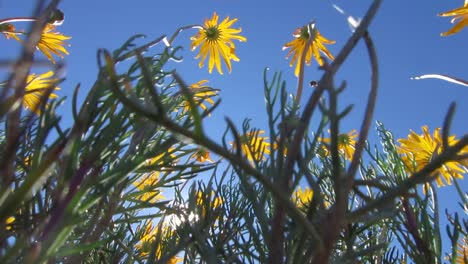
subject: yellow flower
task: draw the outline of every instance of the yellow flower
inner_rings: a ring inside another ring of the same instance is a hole
[[[63,59],[64,54],[69,55],[68,51],[63,47],[68,44],[65,41],[71,38],[60,33],[55,31],[55,26],[51,24],[47,24],[43,31],[41,38],[37,45],[37,49],[41,51],[52,63],[56,63],[52,55],[53,54]]]
[[[152,221],[149,221],[146,225],[144,230],[140,237],[140,241],[134,246],[138,250],[140,257],[144,258],[148,256],[151,251],[152,243],[155,241],[156,237],[161,236],[161,242],[167,241],[170,237],[174,235],[174,231],[170,227],[166,225],[156,226],[153,227]],[[162,245],[158,244],[156,247],[156,256],[159,260],[162,257],[163,249]],[[168,260],[167,264],[172,264],[180,262],[182,258],[175,256]],[[139,233],[141,229],[140,225],[137,229],[137,233]],[[158,233],[161,232],[161,234]]]
[[[246,156],[248,160],[252,162],[255,160],[257,161],[262,160],[266,160],[266,155],[270,155],[270,143],[267,143],[268,137],[264,136],[260,136],[265,132],[262,130],[258,130],[256,131],[252,131],[248,132],[240,137],[240,140],[242,151]],[[230,142],[234,150],[236,147],[234,142]]]
[[[308,31],[308,27],[306,26],[301,28],[296,29],[293,35],[295,39],[287,43],[283,46],[283,50],[290,49],[287,55],[288,59],[292,54],[292,58],[290,64],[291,68],[296,62],[295,75],[298,76],[301,67],[300,62],[302,55],[306,49],[306,46],[310,36]],[[314,27],[312,31],[312,37],[313,39],[310,46],[307,48],[307,52],[305,56],[305,63],[310,66],[311,59],[313,54],[320,67],[323,65],[323,60],[320,54],[320,50],[327,57],[333,61],[334,57],[327,49],[324,44],[334,44],[336,41],[329,40],[322,36],[318,30]]]
[[[179,263],[183,261],[183,258],[175,256],[173,257],[172,257],[168,260],[167,264],[174,264]]]
[[[165,198],[162,194],[160,190],[157,189],[159,180],[159,172],[155,171],[156,172],[148,173],[144,174],[135,180],[133,184],[137,189],[139,191],[144,192],[136,198],[144,202],[154,203],[161,200]]]
[[[419,171],[429,163],[433,157],[439,155],[442,151],[442,137],[440,128],[435,129],[432,136],[429,134],[427,125],[422,127],[423,133],[420,135],[411,130],[407,139],[399,139],[398,141],[400,145],[397,150],[402,155],[402,159],[409,173],[413,173]],[[463,175],[462,174],[467,172],[465,167],[467,164],[457,161],[448,161],[438,169],[433,172],[436,176],[437,186],[445,186],[441,178],[443,177],[446,183],[450,185],[452,177],[463,179]],[[448,144],[451,146],[457,143],[454,135],[448,137]],[[468,150],[462,150],[463,153],[468,152]]]
[[[45,100],[44,96],[47,91],[51,87],[55,86],[58,82],[57,78],[51,78],[54,74],[52,70],[38,76],[34,75],[36,74],[31,74],[27,77],[24,97],[23,102],[23,107],[35,112],[36,114],[40,115],[40,104],[42,100]],[[51,93],[49,98],[56,98],[59,97],[55,94]],[[55,87],[54,90],[59,90],[59,87]]]
[[[15,217],[11,217],[13,216],[7,218],[5,223],[6,225],[5,229],[7,230],[11,230],[12,228],[12,224],[15,220]]]
[[[195,158],[197,161],[203,163],[208,161],[212,163],[214,163],[214,159],[213,161],[210,157],[210,152],[205,149],[201,148],[199,150],[192,154],[191,158]]]
[[[358,135],[357,131],[354,129],[347,133],[339,134],[338,137],[338,151],[343,154],[345,159],[347,160],[351,160],[354,154],[355,149],[356,139]],[[319,140],[322,142],[328,144],[323,146],[323,150],[325,151],[325,155],[330,155],[329,152],[329,144],[331,143],[331,139],[329,138],[320,138]]]
[[[442,33],[441,32],[441,36],[448,36],[457,33],[462,29],[467,26],[468,26],[468,0],[465,0],[464,5],[463,7],[458,8],[442,13],[439,14],[439,16],[447,17],[448,16],[455,16],[451,21],[452,24],[456,23],[449,31]]]
[[[13,38],[20,42],[22,42],[21,41],[17,35],[18,33],[13,25],[9,23],[3,23],[5,24],[0,24],[0,32],[3,33],[7,40],[8,39]]]
[[[246,38],[238,34],[243,30],[239,29],[230,28],[237,20],[237,18],[231,20],[227,16],[218,26],[218,16],[215,11],[211,19],[205,19],[204,24],[197,34],[191,37],[191,51],[195,50],[200,45],[200,50],[195,59],[201,58],[199,65],[200,68],[204,66],[204,61],[208,56],[208,65],[209,73],[212,73],[213,67],[215,66],[220,74],[223,74],[221,67],[221,57],[231,73],[231,60],[235,61],[239,61],[239,59],[235,54],[235,46],[233,40],[246,41]]]
[[[300,208],[302,208],[307,205],[312,201],[313,197],[313,190],[308,187],[305,187],[303,191],[302,189],[303,188],[299,186],[294,192],[292,198],[294,203]]]
[[[205,105],[205,101],[206,102],[212,105],[214,104],[212,97],[214,97],[218,95],[218,91],[210,87],[206,86],[203,85],[209,81],[207,80],[202,80],[189,86],[190,90],[192,93],[192,97],[194,101],[195,105],[199,106],[205,111],[209,110],[207,109],[209,108]],[[184,114],[190,111],[190,106],[188,101],[184,98],[185,99],[182,104],[183,108],[182,113]]]

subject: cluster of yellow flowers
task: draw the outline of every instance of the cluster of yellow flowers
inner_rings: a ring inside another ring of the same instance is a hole
[[[292,196],[292,199],[295,205],[300,208],[304,208],[305,207],[311,203],[313,198],[313,190],[308,187],[305,187],[304,190],[299,186],[294,192]]]
[[[41,101],[47,98],[43,98],[49,89],[60,90],[57,86],[59,79],[54,77],[54,71],[49,71],[42,74],[37,75],[33,73],[28,76],[26,81],[25,92],[23,100],[23,107],[40,115],[40,105]],[[55,65],[56,61],[53,55],[63,59],[64,55],[68,55],[69,53],[65,47],[67,45],[66,41],[71,38],[62,34],[56,30],[56,24],[60,24],[63,20],[58,23],[53,22],[46,24],[42,32],[40,39],[36,45],[36,49],[46,56],[47,59]],[[25,32],[16,30],[15,26],[10,23],[10,19],[3,19],[0,23],[0,31],[8,39],[14,39],[23,44],[24,44],[24,40],[20,38],[27,35]],[[34,18],[27,18],[21,19],[15,18],[15,21],[21,20],[26,21],[34,21]],[[56,94],[52,93],[48,96],[51,98],[57,98]]]
[[[204,21],[195,35],[191,37],[191,51],[199,49],[196,59],[200,59],[198,67],[203,67],[208,59],[208,70],[211,74],[214,68],[223,75],[222,60],[230,73],[232,69],[231,61],[239,61],[236,52],[235,40],[242,42],[247,41],[246,37],[240,35],[242,28],[231,28],[237,20],[227,17],[219,23],[219,15],[215,12],[211,18]],[[322,54],[330,60],[335,58],[325,45],[335,44],[335,41],[325,38],[318,30],[315,24],[299,27],[293,32],[294,39],[284,45],[283,50],[289,49],[287,57],[291,57],[290,66],[295,66],[294,72],[297,77],[305,64],[310,65],[313,56],[319,65],[324,65]],[[411,131],[407,139],[398,139],[399,144],[398,150],[406,167],[408,173],[415,173],[428,164],[433,158],[442,152],[442,141],[441,129],[437,128],[431,135],[427,126],[423,126],[421,135]],[[51,88],[58,90],[58,78],[54,78],[54,71],[50,71],[40,74],[31,74],[27,77],[23,107],[40,115],[39,106],[46,92]],[[36,47],[51,63],[56,64],[56,57],[62,59],[70,52],[65,48],[70,37],[56,31],[56,25],[49,23],[44,28]],[[266,160],[270,153],[270,143],[262,130],[247,132],[240,136],[240,147],[231,142],[232,150],[240,149],[250,162]],[[435,171],[433,176],[436,180],[438,186],[443,186],[444,182],[450,185],[452,178],[463,178],[463,174],[467,172],[468,160],[452,160]],[[154,202],[164,198],[156,187],[159,180],[158,172],[147,174],[133,182],[139,191],[144,192],[138,199],[149,202]],[[204,110],[208,110],[207,104],[214,105],[213,98],[218,95],[217,90],[206,86],[207,80],[202,80],[189,86],[195,104]],[[448,31],[440,35],[447,36],[457,33],[463,28],[468,26],[468,0],[464,0],[464,6],[438,15],[443,16],[454,16],[451,22],[456,24]],[[356,141],[358,134],[356,130],[338,135],[338,150],[345,160],[351,160],[354,154]],[[158,230],[162,230],[164,236],[173,234],[167,227],[156,229],[150,221],[146,226],[137,248],[143,255],[149,252],[147,247],[154,239]],[[23,44],[26,33],[21,31],[17,31],[8,19],[0,20],[0,32],[8,39],[14,39]],[[297,206],[302,207],[312,201],[314,192],[308,187],[303,190],[300,186],[293,194],[293,200]],[[205,149],[200,149],[190,156],[200,162],[214,162],[210,157],[209,151]],[[326,156],[329,152],[330,138],[319,138]],[[213,196],[211,206],[215,208],[222,205],[222,199]],[[148,161],[149,165],[160,164],[163,153]],[[183,114],[189,112],[190,106],[186,100],[180,107]],[[203,205],[203,193],[198,191],[196,199],[198,205]],[[449,147],[457,143],[455,136],[449,136],[448,141]],[[156,251],[157,257],[161,257],[162,249],[158,246]],[[49,98],[56,98],[57,94],[51,93]],[[462,155],[468,154],[468,149],[462,151]],[[11,218],[7,224],[11,224],[15,218]],[[178,261],[175,256],[171,261]]]
[[[221,67],[221,59],[223,60],[230,73],[232,69],[231,60],[238,62],[239,60],[235,53],[235,45],[233,40],[245,41],[248,39],[238,34],[243,30],[230,28],[238,19],[230,20],[228,16],[218,25],[219,17],[215,12],[211,19],[206,19],[203,25],[195,36],[191,37],[192,42],[191,49],[194,50],[200,46],[200,50],[196,58],[201,58],[199,66],[203,68],[205,59],[208,58],[208,69],[210,74],[215,66],[219,73],[223,74]],[[283,49],[292,48],[288,53],[288,57],[292,55],[290,66],[296,65],[295,74],[298,75],[300,66],[300,58],[306,49],[305,61],[309,66],[313,54],[319,65],[323,65],[323,60],[320,54],[321,51],[330,59],[334,58],[333,56],[323,44],[332,44],[336,42],[323,37],[318,30],[314,27],[310,33],[308,27],[304,26],[295,30],[293,35],[295,39],[285,45]],[[306,47],[310,38],[311,40],[310,45]]]

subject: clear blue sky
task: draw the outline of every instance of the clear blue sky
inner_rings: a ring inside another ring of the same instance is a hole
[[[82,0],[78,1],[65,1],[59,6],[65,13],[65,23],[59,27],[60,32],[73,37],[70,41],[70,56],[66,57],[67,79],[58,95],[71,97],[74,86],[80,81],[83,97],[93,83],[97,74],[96,53],[97,48],[117,49],[130,36],[137,33],[146,34],[150,40],[164,34],[171,35],[177,27],[192,24],[200,24],[215,11],[223,18],[227,16],[239,18],[234,27],[242,27],[247,42],[237,44],[236,51],[241,62],[233,64],[233,73],[221,76],[215,71],[211,76],[206,68],[198,69],[195,53],[189,50],[188,40],[196,31],[183,32],[176,43],[186,47],[182,54],[185,59],[178,70],[189,84],[208,78],[212,86],[221,89],[222,104],[205,123],[206,129],[215,138],[220,138],[225,126],[224,116],[230,116],[239,126],[244,118],[252,117],[252,125],[266,128],[264,107],[262,74],[265,67],[269,67],[272,75],[274,71],[282,71],[289,91],[295,92],[296,79],[281,47],[292,39],[292,31],[313,19],[324,36],[337,42],[328,49],[336,55],[351,33],[344,17],[333,8],[331,4],[336,4],[355,17],[362,17],[372,0],[353,1],[347,0],[331,1],[327,0],[255,1],[233,0],[173,1],[139,0],[135,1],[117,1]],[[380,67],[380,87],[375,117],[394,133],[396,138],[406,137],[411,128],[420,133],[421,125],[429,125],[431,131],[436,127],[441,126],[450,102],[455,101],[458,105],[452,130],[458,137],[468,132],[468,88],[439,80],[411,80],[410,77],[430,73],[448,74],[468,80],[467,64],[468,60],[468,28],[451,37],[441,37],[440,33],[448,30],[452,25],[449,18],[437,17],[438,13],[462,6],[464,0],[438,1],[422,1],[386,0],[383,4],[370,30],[376,46]],[[340,101],[344,109],[344,104],[354,104],[355,108],[343,125],[344,132],[359,127],[369,87],[370,73],[367,54],[361,42],[339,73],[337,81],[346,80],[349,86]],[[0,17],[30,15],[30,0],[4,1],[0,2]],[[306,69],[306,81],[318,79],[321,74],[315,62]],[[455,205],[444,197],[454,190],[450,187],[441,189],[443,207],[450,206],[453,210]],[[375,128],[369,137],[372,142],[377,144]],[[464,190],[468,189],[467,179],[462,182]],[[303,97],[310,95],[312,89],[306,89]],[[62,109],[69,112],[69,105],[65,104]]]
[[[183,54],[186,60],[177,67],[188,83],[208,78],[212,86],[221,89],[222,105],[212,117],[215,124],[226,115],[240,121],[249,115],[260,127],[264,118],[262,74],[264,68],[269,67],[272,73],[281,70],[291,92],[295,90],[296,80],[281,47],[292,38],[293,30],[315,18],[319,29],[324,36],[338,42],[328,47],[333,54],[337,53],[351,33],[344,17],[333,9],[332,4],[337,4],[355,17],[361,17],[372,1],[324,1],[320,0],[266,1],[213,0],[203,1],[155,1],[151,0],[127,1],[63,1],[59,7],[65,12],[65,23],[57,29],[71,37],[70,56],[66,57],[67,80],[61,86],[60,95],[70,96],[76,83],[81,82],[83,92],[90,87],[96,76],[96,49],[101,48],[116,49],[130,36],[137,33],[147,34],[149,40],[163,34],[171,35],[177,27],[201,22],[215,11],[223,18],[227,16],[239,18],[234,27],[241,27],[248,41],[237,44],[236,51],[241,61],[233,64],[233,73],[221,76],[215,72],[209,75],[206,68],[199,69],[194,58],[196,53],[189,50],[188,39],[195,31],[186,31],[180,35],[176,44],[186,45]],[[410,77],[428,73],[444,73],[467,79],[466,64],[468,52],[464,45],[468,40],[468,29],[449,37],[439,37],[440,33],[450,28],[449,18],[437,17],[437,13],[461,6],[463,0],[439,1],[429,4],[425,1],[400,1],[385,1],[370,30],[377,48],[381,70],[376,119],[382,121],[399,137],[406,136],[410,128],[419,130],[422,125],[427,124],[432,128],[440,126],[450,101],[456,101],[458,106],[452,130],[458,135],[468,131],[466,124],[468,109],[468,104],[463,105],[468,99],[468,88],[438,80],[410,81]],[[339,73],[337,81],[346,80],[349,86],[341,100],[342,104],[355,103],[355,109],[343,128],[357,128],[357,121],[361,116],[369,86],[369,70],[367,54],[361,43]],[[18,16],[30,14],[30,0],[4,1],[0,2],[0,16]],[[318,79],[321,74],[314,61],[306,70],[306,80]],[[306,90],[304,98],[311,92]]]

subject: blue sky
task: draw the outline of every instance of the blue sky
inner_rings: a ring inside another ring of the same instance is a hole
[[[261,126],[264,118],[263,101],[262,73],[265,67],[269,67],[271,72],[282,71],[290,91],[294,92],[296,81],[282,46],[292,39],[293,30],[315,18],[318,28],[325,37],[336,41],[335,45],[328,46],[331,52],[336,55],[351,33],[344,17],[333,9],[332,4],[336,4],[355,17],[361,17],[372,1],[351,2],[347,1],[256,1],[254,6],[251,1],[162,1],[142,0],[131,3],[127,1],[65,1],[59,6],[65,13],[66,21],[58,30],[71,37],[70,56],[66,57],[67,80],[62,85],[61,95],[70,96],[76,83],[81,82],[83,93],[91,86],[96,76],[96,49],[101,48],[116,49],[130,36],[137,33],[146,34],[150,40],[164,34],[171,35],[177,27],[201,22],[215,11],[223,18],[227,16],[239,18],[234,27],[241,27],[248,41],[237,44],[236,51],[241,61],[233,64],[233,73],[221,76],[215,72],[209,75],[206,68],[199,69],[194,57],[197,53],[189,51],[188,40],[196,30],[183,32],[175,44],[185,45],[183,63],[176,66],[189,84],[202,79],[209,79],[212,86],[221,89],[222,106],[213,116],[213,123],[218,124],[226,114],[239,122],[248,115]],[[379,95],[375,119],[382,121],[399,137],[406,136],[410,128],[418,130],[426,123],[432,128],[440,126],[450,101],[458,102],[457,114],[454,120],[453,132],[459,135],[466,131],[464,124],[468,113],[468,105],[461,104],[468,99],[467,88],[438,80],[413,81],[410,77],[428,73],[443,73],[466,78],[466,60],[468,52],[462,45],[468,40],[468,29],[449,37],[439,37],[440,33],[450,28],[449,18],[439,17],[435,14],[463,5],[463,0],[440,1],[429,4],[422,1],[401,1],[384,1],[370,30],[376,45],[381,70]],[[365,97],[368,91],[369,72],[368,57],[361,43],[337,76],[337,83],[346,80],[348,84],[347,90],[341,99],[342,105],[352,103],[356,107],[343,129],[355,128],[363,110]],[[2,16],[22,16],[30,13],[30,1],[26,0],[0,1]],[[306,70],[306,80],[319,79],[321,74],[314,61]],[[310,93],[310,89],[303,94],[305,99]]]
[[[224,117],[229,115],[239,127],[245,117],[253,118],[252,125],[266,128],[262,74],[265,67],[270,67],[270,76],[276,71],[281,71],[291,93],[295,93],[296,79],[281,47],[292,38],[292,34],[295,29],[314,19],[322,35],[337,42],[328,48],[333,54],[337,53],[351,34],[345,18],[333,8],[331,4],[336,4],[355,17],[362,17],[372,1],[329,0],[253,1],[238,0],[168,1],[141,0],[133,1],[82,1],[63,1],[60,6],[66,18],[59,31],[71,37],[70,56],[66,57],[66,80],[61,86],[62,90],[57,94],[70,98],[76,84],[81,83],[83,97],[94,81],[97,73],[96,52],[98,48],[116,49],[129,37],[138,33],[146,34],[149,40],[164,34],[170,35],[179,27],[190,24],[200,24],[216,10],[221,19],[227,16],[239,18],[234,27],[241,27],[248,42],[236,44],[236,52],[241,61],[233,64],[232,73],[221,76],[215,71],[211,76],[206,68],[199,69],[194,58],[196,53],[189,50],[189,39],[196,31],[187,31],[180,34],[176,44],[184,45],[184,62],[176,66],[188,84],[207,78],[213,87],[221,89],[222,104],[205,123],[206,129],[213,138],[220,138],[225,126]],[[453,36],[441,37],[440,33],[448,30],[452,25],[449,18],[437,17],[438,13],[462,6],[464,0],[438,1],[413,1],[393,0],[384,2],[370,30],[376,46],[380,68],[380,84],[375,119],[384,122],[385,126],[393,132],[396,138],[406,137],[410,129],[421,132],[421,126],[428,124],[431,130],[441,125],[449,105],[454,100],[458,105],[451,133],[460,136],[468,132],[468,88],[439,80],[410,80],[414,76],[430,73],[450,74],[468,80],[467,64],[468,58],[468,28]],[[342,109],[346,104],[355,104],[354,110],[342,125],[344,132],[359,127],[369,87],[370,73],[367,54],[361,42],[337,75],[337,84],[346,79],[348,87],[340,100]],[[0,16],[25,16],[31,13],[30,0],[4,1],[0,2]],[[320,79],[321,73],[314,61],[311,66],[306,68],[306,81]],[[443,206],[455,207],[449,200],[449,194],[455,190],[450,187],[441,189]],[[375,129],[370,134],[371,143],[377,143]],[[303,99],[311,94],[312,89],[305,89]],[[461,182],[464,190],[468,189],[467,180]],[[70,105],[65,103],[63,111],[68,113]],[[7,43],[3,39],[0,44],[7,49]]]

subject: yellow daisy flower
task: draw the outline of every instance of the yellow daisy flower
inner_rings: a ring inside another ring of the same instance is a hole
[[[55,31],[55,26],[51,24],[47,24],[43,31],[41,38],[37,45],[37,49],[41,51],[52,63],[56,63],[52,55],[53,54],[63,59],[64,54],[69,55],[68,51],[66,50],[64,46],[67,45],[66,40],[71,39],[71,37],[67,36]]]
[[[358,137],[358,132],[354,129],[347,133],[339,134],[338,137],[338,151],[342,154],[343,154],[345,159],[347,160],[351,160],[354,154],[356,142],[356,138]],[[323,150],[325,151],[325,155],[330,155],[329,152],[329,145],[331,142],[331,138],[320,138],[318,139],[322,142],[327,144],[323,145]]]
[[[447,17],[448,16],[455,16],[451,21],[452,24],[456,23],[449,31],[441,33],[441,36],[448,36],[457,33],[462,29],[467,26],[468,26],[468,0],[465,0],[464,5],[463,7],[458,8],[442,13],[439,14],[439,16]]]
[[[195,105],[197,105],[201,107],[204,111],[208,110],[208,108],[205,103],[206,102],[212,105],[214,104],[212,97],[214,97],[218,95],[218,91],[210,87],[203,85],[209,81],[207,80],[202,80],[189,86],[189,88],[192,93],[193,98]],[[190,111],[190,106],[188,101],[184,100],[182,104],[183,109],[182,112],[184,114]]]
[[[260,160],[266,160],[266,155],[270,155],[270,143],[267,143],[268,137],[261,135],[265,133],[261,130],[248,132],[240,137],[242,151],[246,156],[248,160],[252,162],[255,160],[259,161]],[[236,145],[232,142],[230,142],[231,146],[235,149]]]
[[[23,102],[23,107],[32,111],[39,115],[40,113],[40,104],[43,99],[43,97],[48,89],[58,83],[58,78],[49,78],[54,75],[53,71],[49,71],[45,73],[38,75],[32,74],[28,75],[26,82],[25,92]],[[51,93],[49,98],[56,98],[59,97],[55,94]],[[55,87],[54,90],[59,90],[59,87]]]
[[[147,258],[151,250],[152,244],[155,240],[158,235],[158,232],[162,232],[161,237],[161,241],[167,240],[170,237],[174,235],[174,231],[170,227],[166,225],[161,225],[163,227],[153,226],[152,221],[148,221],[140,238],[140,240],[135,246],[138,252],[140,257]],[[156,256],[159,260],[162,257],[163,249],[162,245],[156,245]],[[168,260],[167,264],[172,264],[179,263],[183,259],[179,257],[175,256]],[[137,233],[140,233],[141,227],[137,227]]]
[[[302,208],[307,205],[312,201],[313,197],[313,190],[308,187],[305,187],[303,191],[302,189],[303,188],[299,186],[294,192],[292,198],[293,202],[300,208]]]
[[[288,59],[292,54],[292,58],[290,64],[291,68],[296,62],[295,75],[298,76],[301,67],[300,62],[302,55],[306,49],[306,46],[309,39],[309,31],[307,26],[304,27],[296,29],[293,35],[295,39],[287,43],[283,46],[283,50],[291,48],[288,52],[287,57]],[[310,46],[307,48],[307,52],[305,58],[305,63],[310,66],[311,59],[313,55],[320,66],[324,65],[323,64],[323,60],[319,52],[321,52],[327,57],[333,61],[334,57],[327,49],[324,44],[333,44],[336,42],[331,40],[324,38],[317,29],[313,26],[312,35],[313,39]]]
[[[422,126],[423,133],[420,135],[411,130],[407,139],[398,139],[399,145],[397,151],[402,155],[402,159],[409,173],[413,173],[419,171],[429,163],[433,157],[439,155],[442,151],[442,139],[441,128],[436,128],[432,136],[430,134],[428,130],[428,126]],[[450,186],[452,177],[463,179],[463,173],[467,172],[465,166],[468,164],[457,161],[449,161],[434,172],[437,176],[436,181],[438,186],[444,186],[442,179]],[[457,143],[454,135],[448,137],[448,144],[451,146]],[[463,153],[468,152],[468,150],[464,150]]]
[[[214,163],[214,161],[210,156],[210,152],[205,149],[201,148],[200,149],[191,155],[191,158],[197,159],[195,160],[202,163],[209,161],[208,162]]]
[[[208,56],[208,65],[209,73],[211,73],[215,65],[219,73],[223,74],[221,67],[221,57],[231,73],[231,60],[235,61],[239,61],[239,59],[235,54],[235,46],[233,40],[246,41],[246,38],[238,34],[242,31],[241,28],[235,29],[230,27],[237,21],[237,18],[231,20],[227,16],[218,26],[218,21],[219,17],[215,11],[211,19],[206,19],[202,27],[197,34],[191,37],[191,51],[195,50],[200,45],[200,50],[195,59],[201,58],[199,65],[200,68],[204,66],[204,61]]]

